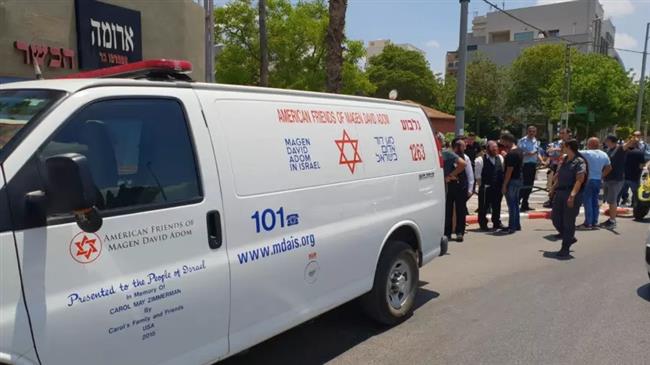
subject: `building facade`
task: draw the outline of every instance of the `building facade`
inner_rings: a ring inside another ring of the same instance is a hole
[[[204,25],[204,11],[202,6],[191,0],[144,1],[140,0],[37,0],[33,1],[13,0],[0,0],[0,83],[35,78],[34,63],[38,63],[44,78],[56,78],[67,74],[150,59],[188,59],[193,65],[192,78],[201,82],[205,78]]]
[[[415,51],[425,56],[425,52],[417,47],[411,44],[407,43],[396,44],[391,42],[390,40],[385,39],[383,40],[377,40],[369,41],[366,50],[366,58],[367,60],[382,53],[385,47],[389,44],[399,47],[406,50]]]
[[[449,51],[446,53],[445,74],[447,76],[449,76],[456,77],[457,75],[459,63],[459,59],[458,52],[456,51]]]
[[[472,32],[468,34],[468,55],[470,60],[478,54],[485,56],[498,65],[505,66],[510,65],[521,53],[525,48],[544,43],[567,43],[566,40],[570,41],[573,47],[585,53],[601,53],[617,59],[622,65],[622,61],[614,47],[616,30],[611,20],[607,19],[602,6],[598,0],[576,0],[567,2],[506,10],[511,14],[546,32],[542,33],[501,12],[497,11],[489,12],[485,15],[473,17],[472,26]]]

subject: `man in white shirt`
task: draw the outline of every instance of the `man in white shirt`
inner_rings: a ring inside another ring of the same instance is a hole
[[[499,151],[496,141],[488,141],[485,155],[477,158],[475,161],[475,166],[476,184],[479,189],[478,193],[479,205],[479,221],[480,229],[484,231],[489,230],[488,225],[487,214],[488,208],[492,214],[491,220],[493,224],[493,229],[496,230],[503,228],[500,218],[501,204],[503,198],[502,189],[504,174],[504,160]]]

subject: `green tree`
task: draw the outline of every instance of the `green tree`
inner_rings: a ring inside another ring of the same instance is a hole
[[[427,61],[423,55],[418,52],[404,49],[390,44],[384,48],[382,53],[374,57],[370,58],[367,71],[369,79],[377,88],[373,96],[382,98],[386,98],[392,89],[398,90],[400,99],[405,99],[412,100],[425,105],[432,105],[436,104],[435,95],[436,90],[441,87],[441,82],[432,72]]]
[[[499,124],[505,113],[506,104],[507,82],[508,77],[507,72],[485,57],[479,55],[468,64],[467,71],[466,119],[466,129],[473,131],[479,135],[492,134],[497,133],[503,127]]]
[[[577,114],[571,117],[577,127],[586,132],[587,128],[592,132],[619,124],[627,124],[634,119],[634,100],[635,94],[632,87],[632,81],[628,74],[615,59],[599,54],[579,54],[573,62],[570,98],[572,105],[586,106],[589,112],[595,113],[595,122],[589,123],[586,115]]]
[[[565,68],[565,46],[560,44],[544,44],[525,49],[513,63],[509,71],[511,84],[509,89],[508,102],[509,109],[521,115],[540,115],[546,119],[559,119],[559,114],[556,114],[557,108],[556,102],[563,100],[557,85],[563,80]],[[578,53],[572,48],[571,53],[573,59]]]
[[[440,86],[441,87],[437,88],[435,98],[436,102],[433,107],[443,112],[454,115],[455,111],[455,100],[457,84],[457,81],[455,77],[448,75]]]
[[[293,4],[288,0],[267,0],[266,20],[268,41],[269,67],[269,87],[319,91],[325,91],[326,74],[325,69],[325,37],[329,21],[327,4],[322,0],[304,1]],[[260,46],[259,42],[258,9],[252,4],[252,0],[233,0],[215,11],[215,40],[225,45],[216,62],[216,73],[218,82],[231,84],[256,85],[260,84]],[[358,63],[364,56],[365,51],[358,46],[358,42],[347,41],[343,56],[343,92],[367,95],[371,94],[374,90]]]

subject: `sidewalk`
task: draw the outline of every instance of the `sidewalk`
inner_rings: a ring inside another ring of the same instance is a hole
[[[543,203],[548,200],[548,193],[543,190],[539,190],[532,193],[529,198],[529,205],[534,210],[520,214],[520,219],[550,219],[551,215],[551,208],[543,208]],[[467,206],[469,213],[467,217],[467,224],[478,224],[478,217],[477,213],[478,205],[478,195],[474,194],[468,201]],[[534,186],[537,188],[546,188],[547,178],[546,169],[538,170]],[[501,220],[506,223],[508,219],[508,209],[505,199],[503,199],[501,209]],[[618,210],[619,217],[628,217],[632,216],[632,209],[619,207]],[[601,215],[607,214],[607,210],[601,208]],[[584,208],[581,208],[579,215],[584,215]],[[492,216],[488,214],[488,219]]]

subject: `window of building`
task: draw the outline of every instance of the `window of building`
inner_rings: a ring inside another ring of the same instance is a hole
[[[467,48],[468,51],[476,51],[478,48],[478,46],[476,45],[468,45]]]
[[[560,33],[561,32],[557,29],[553,29],[555,30],[549,30],[547,31],[548,37],[559,37]]]
[[[85,108],[69,121],[41,148],[39,158],[42,163],[49,157],[65,153],[78,153],[86,156],[98,194],[98,209],[103,210],[121,208],[142,207],[146,210],[148,205],[160,205],[183,202],[201,197],[194,153],[183,110],[179,102],[169,99],[121,99],[97,102]]]
[[[490,33],[490,42],[493,43],[500,43],[509,42],[510,40],[510,31],[503,31],[501,32],[496,32]]]
[[[514,40],[517,41],[529,41],[534,39],[534,32],[530,31],[532,32],[523,32],[515,33],[514,36]]]

